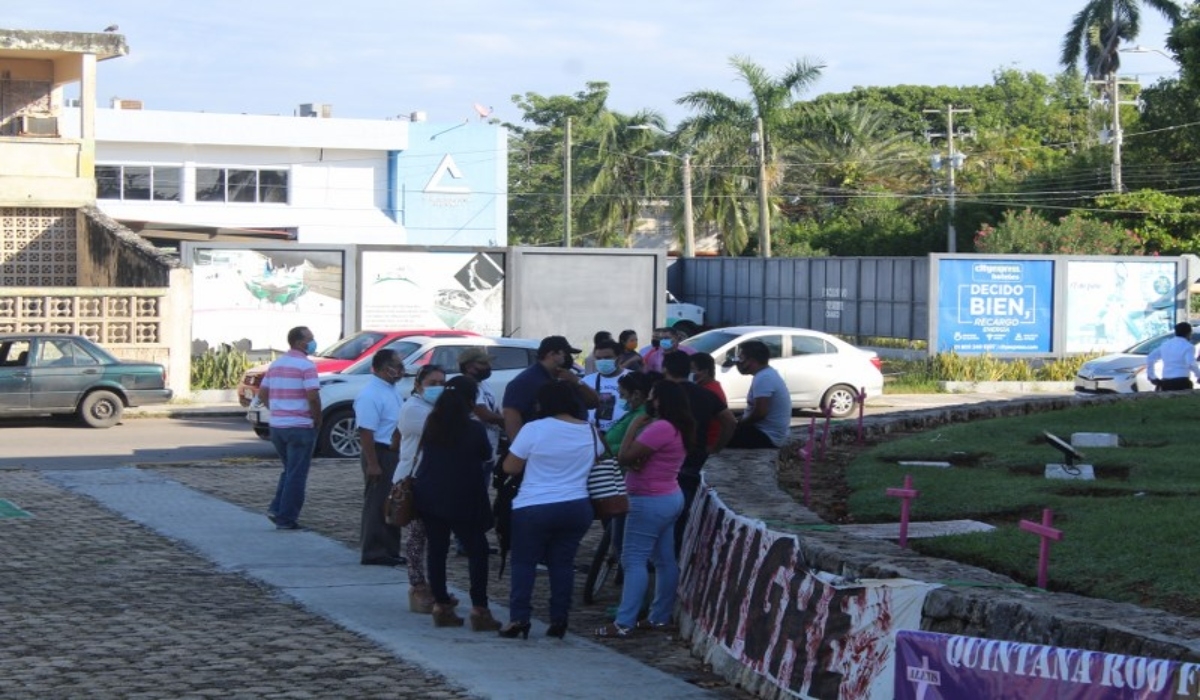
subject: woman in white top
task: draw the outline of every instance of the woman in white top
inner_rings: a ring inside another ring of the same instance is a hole
[[[588,422],[575,417],[578,405],[577,395],[571,384],[551,380],[542,386],[537,395],[540,418],[523,426],[511,446],[502,468],[509,474],[524,474],[520,489],[512,504],[512,555],[510,601],[510,623],[499,632],[505,638],[528,637],[531,614],[531,601],[538,562],[544,557],[550,581],[550,625],[546,635],[562,638],[565,634],[574,580],[574,563],[579,543],[593,521],[593,511],[587,489],[588,476],[597,456],[603,453],[603,445]]]
[[[424,365],[417,373],[414,379],[412,398],[404,402],[399,415],[398,427],[401,437],[398,464],[393,481],[398,482],[413,472],[426,421],[443,389],[445,382],[445,373],[438,365]],[[435,602],[426,578],[425,569],[427,539],[424,524],[420,518],[416,518],[407,527],[406,557],[409,583],[409,605],[412,612],[431,614]]]

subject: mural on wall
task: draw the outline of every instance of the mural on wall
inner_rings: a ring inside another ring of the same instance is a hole
[[[192,256],[193,284],[193,340],[206,342],[210,347],[247,341],[253,349],[286,349],[286,335],[290,328],[300,325],[309,326],[321,348],[330,346],[341,337],[343,325],[343,253],[334,251],[194,248]]]
[[[363,252],[360,269],[361,289],[361,315],[363,327],[377,329],[458,329],[488,335],[501,335],[503,330],[504,280],[504,254],[488,252],[371,252]]]
[[[1176,263],[1172,261],[1068,261],[1066,265],[1067,285],[1066,310],[1066,352],[1120,351],[1142,340],[1170,332],[1176,320]]]

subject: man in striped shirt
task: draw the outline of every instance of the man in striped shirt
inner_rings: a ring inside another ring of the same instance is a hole
[[[279,478],[275,495],[268,510],[268,517],[275,525],[277,530],[297,530],[299,514],[305,499],[307,477],[321,421],[321,406],[316,365],[307,357],[316,353],[316,344],[312,332],[305,326],[290,329],[287,339],[290,350],[271,364],[261,383],[259,400],[270,409],[270,438],[283,463],[283,470]]]

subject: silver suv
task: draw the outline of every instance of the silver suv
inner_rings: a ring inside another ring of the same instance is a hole
[[[432,364],[441,366],[450,377],[458,374],[458,357],[464,350],[474,347],[484,347],[492,361],[493,374],[488,382],[498,397],[502,397],[507,384],[520,372],[535,362],[539,341],[515,338],[411,336],[396,340],[385,347],[397,350],[405,366],[406,377],[395,384],[396,390],[405,400],[412,394],[413,376],[421,366]],[[340,458],[357,458],[361,450],[353,409],[353,401],[371,376],[371,357],[365,357],[341,372],[320,374],[320,395],[322,406],[322,427],[318,437],[316,450],[318,455]],[[246,417],[260,438],[269,439],[269,410],[255,401],[249,407]]]

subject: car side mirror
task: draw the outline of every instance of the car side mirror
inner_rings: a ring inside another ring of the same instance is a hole
[[[728,369],[736,366],[736,361],[730,357],[726,357],[725,361],[722,363],[722,367]]]

